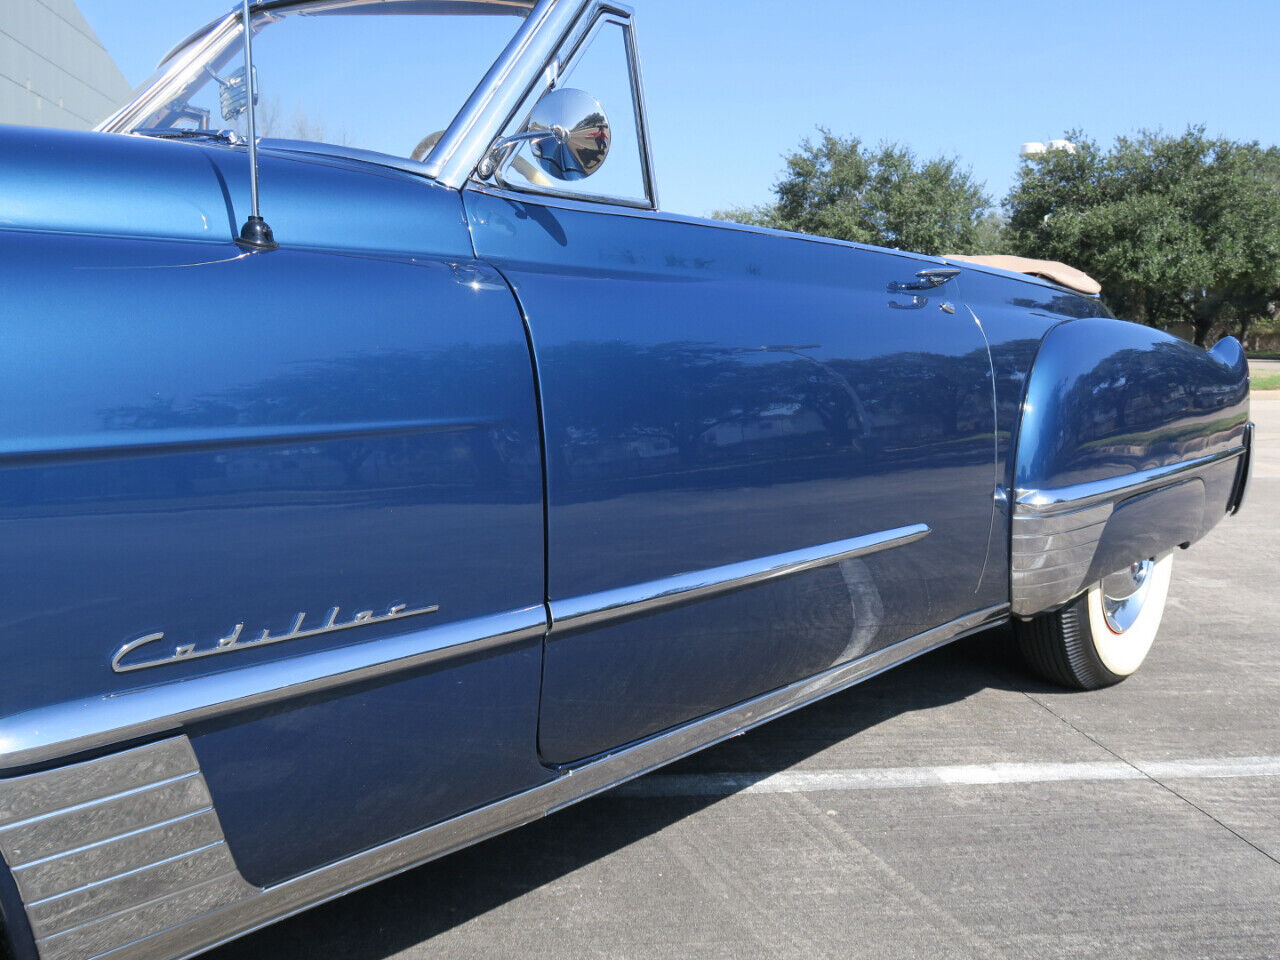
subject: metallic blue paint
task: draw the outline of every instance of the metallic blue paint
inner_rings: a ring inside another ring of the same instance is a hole
[[[1045,336],[1057,325],[1078,319],[1108,316],[1101,301],[1075,295],[1041,281],[957,263],[963,270],[960,282],[966,304],[980,323],[990,349],[991,373],[994,378],[993,401],[996,408],[996,483],[1002,495],[993,499],[994,524],[979,594],[991,603],[1009,599],[1009,492],[1014,489],[1015,443],[1029,377]]]
[[[250,255],[232,243],[249,205],[244,150],[223,144],[0,127],[0,273],[8,304],[0,366],[0,649],[6,669],[0,715],[0,766],[7,774],[121,744],[95,740],[29,761],[20,741],[49,718],[231,678],[289,668],[361,643],[395,652],[415,629],[446,628],[450,643],[430,662],[408,656],[273,700],[237,700],[239,709],[158,717],[137,736],[189,735],[239,867],[254,884],[270,884],[552,780],[568,765],[813,676],[949,624],[985,621],[1009,609],[1010,503],[1021,490],[1049,490],[1116,478],[1238,448],[1247,435],[1248,382],[1240,345],[1227,340],[1208,354],[1158,331],[1111,320],[1102,304],[1038,281],[970,266],[938,290],[899,292],[932,258],[637,211],[446,189],[407,168],[264,145],[261,188],[281,251]],[[1097,554],[1098,575],[1130,554],[1201,537],[1241,493],[1243,463],[1233,458],[1118,505]],[[690,575],[922,524],[930,535],[887,550],[625,618],[592,617],[591,604]],[[127,674],[112,673],[109,660],[122,643],[152,632],[204,646],[234,628],[286,630],[297,616],[386,608],[440,604],[429,625],[391,622]],[[516,618],[519,628],[488,644],[482,626]],[[0,908],[14,929],[12,893],[0,876]],[[581,614],[550,627],[555,608]]]
[[[277,182],[274,219],[289,248],[248,255],[230,243],[225,212],[215,238],[193,243],[183,204],[156,228],[181,239],[138,239],[150,210],[133,199],[188,194],[194,207],[213,202],[220,148],[24,130],[30,152],[0,164],[7,199],[62,196],[64,232],[0,229],[0,254],[8,307],[0,363],[0,611],[0,654],[6,664],[0,748],[31,712],[93,700],[351,644],[375,643],[421,627],[398,621],[129,674],[112,673],[109,659],[122,642],[162,629],[170,640],[208,644],[242,621],[250,629],[287,630],[297,615],[440,604],[428,627],[463,622],[544,602],[543,486],[536,402],[524,328],[508,287],[496,272],[473,259],[458,193],[377,168],[277,159],[263,165],[296,177],[292,192]],[[468,649],[423,671],[189,727],[235,856],[264,878],[304,869],[548,779],[534,749],[541,659],[538,639],[481,653]],[[90,177],[87,204],[66,203],[76,164],[54,157],[77,151],[116,173],[115,187]],[[389,209],[350,228],[339,222],[357,198]],[[6,223],[34,229],[32,207],[5,207]],[[398,760],[370,743],[391,728],[415,742],[393,741]],[[37,185],[18,189],[13,178],[33,174],[42,151],[50,156]]]
[[[1209,353],[1154,328],[1103,319],[1086,319],[1055,328],[1046,339],[1030,379],[1018,441],[1016,488],[1026,490],[1064,487],[1159,467],[1240,446],[1248,416],[1248,377],[1243,352],[1230,337]]]
[[[374,685],[363,684],[193,729],[191,738],[240,871],[253,885],[266,886],[552,779],[551,774],[537,762],[533,728],[538,706],[537,676],[542,662],[541,636],[483,659],[465,656],[435,668]]]
[[[653,216],[622,216],[466,191],[477,253],[509,279],[526,315],[539,372],[548,462],[549,598],[556,602],[916,523],[932,528],[926,541],[680,610],[595,629],[555,626],[548,641],[539,737],[544,758],[561,764],[598,753],[878,649],[984,605],[976,590],[990,540],[994,484],[993,408],[986,343],[973,318],[940,309],[961,292],[951,286],[924,298],[891,290],[937,261],[890,252]]]
[[[211,141],[154,139],[136,136],[0,126],[0,197],[5,198],[0,225],[10,229],[117,237],[229,242],[236,237],[250,207],[246,149]],[[410,257],[432,254],[470,261],[471,247],[457,193],[406,171],[369,162],[272,147],[269,141],[260,152],[261,191],[269,198],[270,225],[284,246],[291,250],[314,249],[361,253],[389,253]],[[68,203],[68,189],[74,190],[75,203]]]

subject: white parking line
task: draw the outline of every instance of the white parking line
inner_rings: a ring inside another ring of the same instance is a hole
[[[1000,763],[972,765],[781,772],[767,775],[747,773],[699,774],[653,774],[621,786],[614,791],[615,796],[652,798],[674,797],[724,796],[741,793],[794,793],[894,789],[960,785],[986,785],[1080,781],[1160,779],[1202,779],[1280,776],[1280,756],[1193,759],[1149,762]]]

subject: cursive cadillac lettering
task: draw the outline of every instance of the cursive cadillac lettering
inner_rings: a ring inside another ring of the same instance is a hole
[[[162,632],[148,634],[124,644],[112,658],[111,665],[115,672],[122,673],[207,657],[304,638],[434,613],[438,611],[438,604],[411,610],[404,604],[396,604],[380,615],[368,610],[356,613],[349,621],[338,623],[339,607],[331,608],[323,625],[304,629],[305,612],[298,613],[291,629],[284,634],[272,635],[268,628],[256,637],[243,637],[244,623],[238,623],[229,634],[217,640],[212,646],[201,648],[194,644],[177,645],[171,654],[140,662],[124,663],[124,659],[133,652],[160,643],[166,635]]]

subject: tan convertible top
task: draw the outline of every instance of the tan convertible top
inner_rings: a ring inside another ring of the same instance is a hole
[[[973,256],[949,255],[944,259],[986,266],[1041,277],[1059,285],[1087,295],[1098,295],[1101,291],[1101,285],[1082,271],[1062,263],[1007,255]]]

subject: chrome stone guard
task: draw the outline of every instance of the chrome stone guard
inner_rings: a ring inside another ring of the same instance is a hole
[[[1226,451],[1115,478],[1051,490],[1018,490],[1011,521],[1011,609],[1015,616],[1030,617],[1071,601],[1088,586],[1086,581],[1105,528],[1117,506],[1127,498],[1159,489],[1202,474],[1205,470],[1235,458],[1243,458],[1247,466],[1252,428],[1245,430],[1244,444]],[[1234,512],[1243,496],[1243,481],[1238,478],[1225,512]]]

